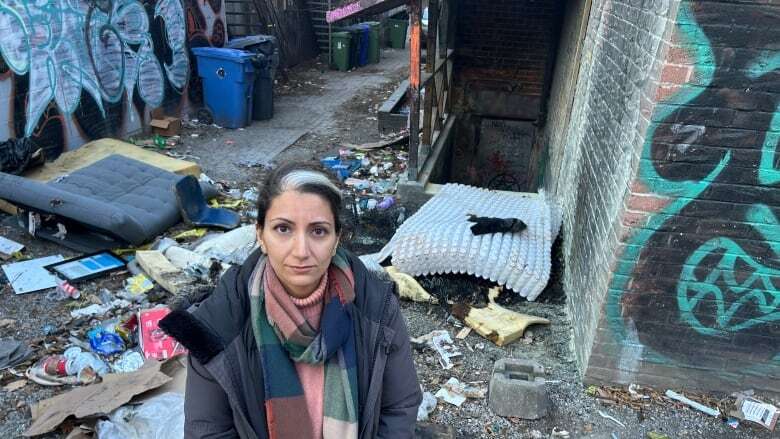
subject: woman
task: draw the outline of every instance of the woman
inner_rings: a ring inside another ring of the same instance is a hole
[[[162,328],[190,350],[185,403],[185,436],[201,438],[411,438],[421,397],[407,332],[393,288],[368,272],[359,259],[339,248],[341,191],[323,173],[298,165],[286,165],[271,172],[259,194],[257,232],[259,247],[240,268],[232,268],[223,275],[215,292],[199,305],[170,313],[161,323]]]

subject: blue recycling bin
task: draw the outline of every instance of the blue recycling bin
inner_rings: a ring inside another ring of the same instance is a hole
[[[249,125],[252,120],[254,69],[252,61],[255,55],[241,50],[211,47],[199,47],[191,49],[197,60],[198,75],[203,81],[204,103],[211,113],[215,123],[226,128],[239,128]]]

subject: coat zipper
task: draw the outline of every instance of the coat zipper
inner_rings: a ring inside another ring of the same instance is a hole
[[[377,377],[377,360],[381,351],[377,351],[372,359],[371,372],[371,378],[369,382],[369,391],[367,394],[367,408],[371,409],[364,412],[372,417],[372,430],[375,435],[378,426],[379,416],[374,414],[376,404],[378,403],[377,399],[381,398],[381,392],[374,398],[371,397],[371,390],[374,385],[382,385],[380,384],[376,384],[376,380],[381,377]],[[380,319],[378,332],[383,331],[387,309],[389,306],[390,296],[386,295]],[[380,348],[384,348],[384,356],[385,360],[389,352],[391,343],[386,343],[384,339],[384,333],[382,333],[382,339]]]

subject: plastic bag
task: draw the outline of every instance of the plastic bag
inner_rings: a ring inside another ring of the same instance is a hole
[[[109,420],[99,420],[96,426],[98,439],[180,439],[184,437],[184,398],[181,394],[169,392],[150,399],[138,406],[126,405],[116,410],[109,416]]]

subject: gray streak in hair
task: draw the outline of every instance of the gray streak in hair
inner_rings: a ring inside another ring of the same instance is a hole
[[[280,182],[280,188],[281,192],[289,190],[298,190],[302,187],[308,185],[325,187],[340,197],[342,192],[323,174],[319,172],[302,169],[300,170],[294,170],[283,177]]]

